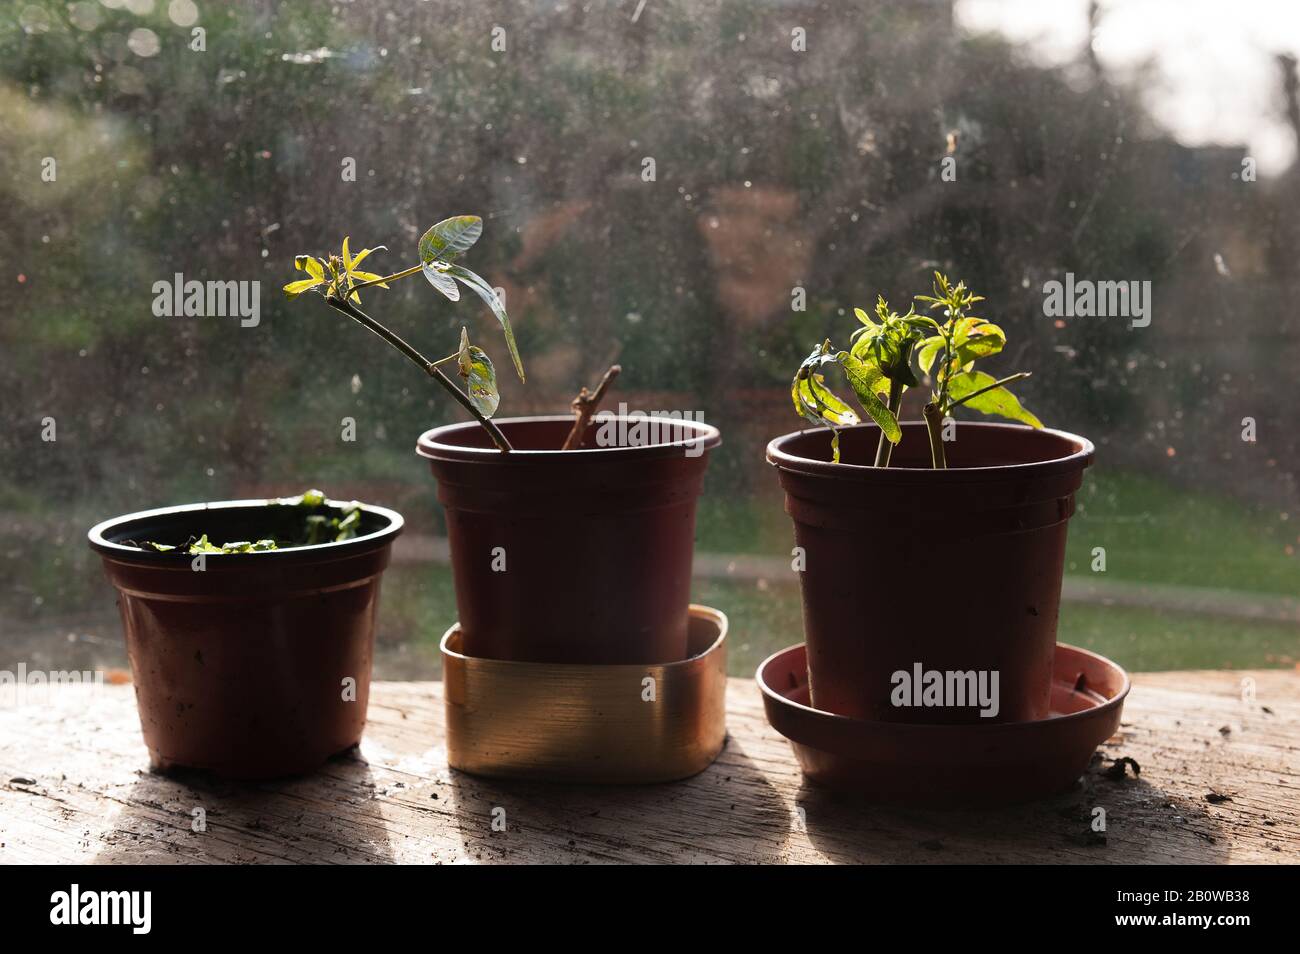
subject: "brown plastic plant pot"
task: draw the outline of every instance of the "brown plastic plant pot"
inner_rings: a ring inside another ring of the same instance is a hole
[[[1045,718],[1026,722],[973,725],[927,725],[859,720],[814,709],[809,704],[805,647],[799,644],[772,655],[759,666],[757,677],[769,723],[791,742],[804,775],[816,784],[852,792],[870,801],[957,808],[1022,802],[1068,790],[1087,768],[1098,745],[1116,733],[1130,682],[1123,669],[1101,655],[1059,643],[1055,649],[1050,711]]]
[[[297,515],[275,512],[275,501],[244,500],[182,506],[134,513],[100,523],[89,532],[90,546],[101,555],[106,575],[117,591],[144,739],[154,768],[194,767],[237,779],[259,779],[305,773],[359,741],[365,723],[380,579],[404,519],[392,510],[364,504],[359,536],[346,541],[267,552],[208,555],[198,572],[187,555],[147,552],[121,543],[128,540],[179,543],[206,532],[213,541],[254,540],[274,534],[274,523]]]
[[[805,565],[800,577],[812,704],[821,710],[864,720],[921,723],[1020,722],[1045,718],[1048,712],[1068,519],[1074,511],[1074,495],[1093,456],[1093,445],[1086,439],[1059,431],[996,423],[959,423],[946,447],[948,469],[931,469],[925,424],[905,422],[889,468],[871,467],[879,431],[873,424],[841,430],[842,463],[831,463],[830,436],[826,429],[792,433],[769,443],[766,457],[777,468]],[[894,706],[895,672],[912,672],[918,663],[925,670],[998,673],[998,713],[989,719],[974,705]]]
[[[497,420],[515,450],[502,454],[476,422],[434,428],[419,438],[417,453],[429,459],[446,518],[464,654],[474,658],[543,663],[620,664],[665,664],[686,659],[695,512],[710,451],[720,443],[719,430],[703,423],[662,421],[657,442],[628,447],[627,441],[653,435],[636,433],[636,418],[617,418],[605,433],[626,443],[599,447],[600,418],[590,426],[580,450],[560,451],[573,417],[557,416]]]

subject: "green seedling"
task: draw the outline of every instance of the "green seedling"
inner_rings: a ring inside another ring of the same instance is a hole
[[[940,313],[941,321],[910,308],[903,316],[892,310],[883,297],[878,298],[874,319],[861,309],[854,309],[861,326],[852,333],[850,351],[836,350],[828,339],[813,349],[797,370],[792,383],[792,398],[797,413],[814,424],[832,428],[832,460],[840,462],[839,428],[859,423],[859,416],[826,385],[824,368],[835,366],[841,368],[861,407],[880,429],[874,466],[888,467],[893,448],[903,437],[897,420],[904,391],[919,384],[911,363],[914,356],[921,374],[928,376],[931,394],[924,411],[933,468],[947,468],[942,438],[943,420],[961,406],[1042,428],[1042,424],[1004,385],[1030,377],[1026,371],[998,378],[975,369],[975,361],[1000,353],[1007,340],[1002,328],[969,312],[972,306],[984,299],[970,292],[961,281],[955,285],[937,271],[931,295],[918,295],[915,300]]]
[[[297,497],[283,498],[269,502],[275,509],[268,514],[268,530],[279,530],[275,535],[254,541],[237,541],[218,545],[210,541],[206,532],[197,538],[192,537],[183,544],[171,545],[150,541],[140,542],[126,541],[127,545],[162,553],[173,552],[186,555],[247,553],[279,550],[349,540],[357,535],[362,515],[360,504],[354,501],[341,507],[328,507],[323,491],[312,489]]]

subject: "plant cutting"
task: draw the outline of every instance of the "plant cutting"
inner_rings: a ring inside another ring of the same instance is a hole
[[[403,521],[399,514],[381,507],[327,500],[318,490],[297,497],[208,503],[139,512],[104,521],[89,531],[90,546],[101,556],[107,577],[117,590],[144,738],[154,767],[194,766],[232,778],[267,778],[307,772],[359,741],[365,722],[380,579]]]
[[[974,368],[974,361],[1000,353],[1007,340],[1001,327],[969,313],[970,307],[984,298],[969,291],[963,281],[953,285],[944,274],[936,272],[932,295],[920,295],[915,299],[943,312],[944,323],[910,309],[905,316],[891,310],[884,297],[877,297],[875,322],[860,307],[853,310],[861,325],[852,333],[850,351],[836,351],[828,340],[814,349],[797,370],[791,389],[796,412],[815,424],[832,426],[832,459],[839,461],[839,435],[835,427],[858,424],[858,416],[826,387],[823,368],[830,364],[840,366],[864,410],[881,429],[873,466],[888,467],[893,447],[903,435],[897,421],[904,391],[919,384],[910,364],[914,350],[921,373],[933,376],[932,394],[923,411],[933,468],[947,467],[942,431],[944,422],[960,406],[1041,428],[1039,419],[1023,407],[1005,385],[1031,376],[1023,371],[997,379]]]
[[[1067,522],[1094,447],[1084,438],[1043,427],[1006,386],[1029,377],[1024,371],[996,377],[974,366],[1002,351],[1007,336],[1001,327],[971,312],[982,298],[937,272],[931,294],[915,297],[933,314],[897,313],[879,298],[873,316],[855,308],[860,325],[843,351],[824,341],[800,364],[791,386],[796,412],[820,428],[786,435],[769,443],[767,457],[778,470],[805,568],[801,578],[811,705],[824,711],[880,722],[1014,722],[1045,718],[1048,712]],[[950,702],[912,706],[907,693],[894,693],[899,673],[928,672],[996,675],[1000,700],[996,708]],[[903,393],[928,379],[930,394],[920,422],[899,422]],[[865,423],[827,384],[826,373],[840,369],[870,423]],[[950,416],[965,409],[1009,419],[1016,423],[958,423]]]
[[[424,233],[417,246],[420,262],[384,276],[358,268],[370,254],[384,247],[366,248],[352,255],[348,237],[343,238],[340,253],[324,256],[298,255],[294,266],[309,276],[284,285],[285,296],[292,299],[311,291],[321,296],[328,305],[374,333],[436,381],[439,385],[470,413],[502,452],[512,450],[509,441],[491,419],[499,403],[494,366],[484,350],[470,344],[467,329],[462,329],[459,346],[455,352],[435,361],[427,358],[397,334],[361,310],[360,290],[372,287],[387,289],[395,282],[421,273],[450,302],[459,301],[461,283],[485,301],[500,322],[515,370],[522,382],[526,378],[508,315],[495,289],[476,273],[456,262],[459,256],[475,244],[482,233],[482,220],[479,216],[461,215],[442,220]],[[463,392],[441,369],[453,361],[467,388]]]
[[[602,442],[592,415],[619,368],[612,368],[594,390],[583,389],[573,403],[574,415],[495,419],[500,400],[492,361],[463,328],[458,350],[433,361],[360,308],[359,292],[388,287],[420,273],[448,300],[459,301],[459,282],[485,301],[499,321],[519,380],[525,376],[506,307],[488,282],[458,262],[483,234],[481,218],[462,214],[437,223],[419,240],[418,262],[383,276],[357,269],[376,249],[352,253],[346,238],[339,254],[297,256],[296,267],[308,275],[285,286],[288,297],[317,292],[329,307],[377,335],[443,388],[474,420],[435,428],[420,436],[416,451],[429,460],[445,510],[464,652],[467,656],[510,661],[595,664],[676,662],[686,657],[695,511],[708,453],[720,441],[716,428],[687,420],[671,422],[646,443]],[[443,369],[454,365],[464,387],[459,387]]]

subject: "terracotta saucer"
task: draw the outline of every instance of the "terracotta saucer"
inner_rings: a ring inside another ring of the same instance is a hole
[[[981,725],[928,725],[863,721],[810,708],[805,649],[801,643],[774,654],[759,666],[757,677],[769,723],[792,744],[803,773],[813,783],[856,792],[869,800],[956,807],[1026,801],[1067,790],[1083,774],[1096,747],[1116,732],[1130,681],[1123,668],[1096,653],[1063,644],[1056,645],[1051,716],[1039,721]]]

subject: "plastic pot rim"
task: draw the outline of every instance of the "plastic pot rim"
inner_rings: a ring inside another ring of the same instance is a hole
[[[778,469],[795,473],[872,484],[940,485],[965,482],[978,482],[1051,475],[1084,469],[1092,463],[1096,447],[1087,438],[1061,430],[997,422],[959,421],[958,430],[970,428],[999,430],[1034,435],[1048,435],[1074,444],[1077,448],[1067,455],[1042,460],[974,467],[952,467],[940,469],[913,467],[892,467],[880,468],[870,465],[839,463],[801,456],[784,450],[781,445],[808,434],[825,433],[829,442],[830,428],[809,428],[784,434],[770,441],[766,449],[766,460]],[[879,430],[875,423],[862,423],[839,430]],[[903,427],[925,430],[924,421],[901,422]]]
[[[90,547],[103,556],[126,562],[150,565],[174,565],[188,557],[185,553],[151,551],[125,545],[108,539],[108,534],[125,524],[192,513],[259,508],[284,505],[281,500],[265,498],[206,502],[151,509],[118,516],[102,521],[88,531],[87,537]],[[387,525],[377,530],[342,541],[248,553],[208,554],[214,561],[212,567],[245,567],[311,560],[339,558],[386,545],[400,534],[405,521],[399,512],[381,506],[357,502],[362,512],[387,520]],[[354,502],[325,499],[325,505],[332,507],[349,506]]]
[[[639,422],[657,422],[683,427],[697,436],[686,439],[633,446],[591,447],[568,450],[515,449],[505,454],[494,446],[477,447],[445,442],[448,436],[481,429],[477,421],[440,425],[421,434],[417,441],[416,450],[420,456],[433,460],[480,462],[507,465],[533,465],[544,466],[561,462],[572,463],[583,458],[608,460],[649,459],[685,453],[688,448],[701,450],[699,456],[721,445],[721,433],[717,427],[701,422],[654,416],[607,415],[598,411],[592,421],[616,420],[635,424]],[[563,422],[572,424],[573,415],[535,415],[492,420],[504,430],[513,424]]]

